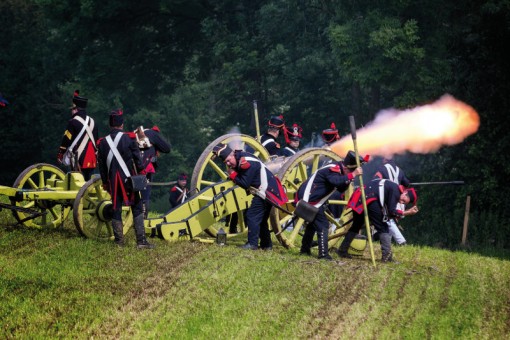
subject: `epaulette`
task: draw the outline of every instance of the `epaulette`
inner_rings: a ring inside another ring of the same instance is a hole
[[[173,192],[177,191],[177,188],[175,186],[170,190]]]
[[[338,164],[334,166],[329,168],[331,170],[329,171],[340,173],[341,171],[340,167]]]
[[[247,170],[251,165],[244,157],[240,157],[239,162],[239,168],[245,170]]]
[[[134,132],[128,131],[130,132],[123,132],[130,137],[132,139],[136,139],[136,134]]]
[[[101,142],[104,138],[105,137],[100,137],[96,142],[96,146],[99,146]]]

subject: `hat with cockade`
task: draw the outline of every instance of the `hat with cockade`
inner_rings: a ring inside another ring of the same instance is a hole
[[[344,165],[349,169],[355,169],[357,168],[356,155],[354,151],[350,150],[346,155],[343,161]],[[368,161],[370,157],[371,156],[367,155],[364,157],[359,156],[359,160],[360,166]]]
[[[286,142],[289,143],[289,141],[300,141],[302,138],[302,128],[295,123],[292,126],[288,127],[285,128],[285,132]]]
[[[222,159],[223,163],[225,161],[228,156],[232,153],[232,149],[227,145],[222,143],[218,143],[213,149],[212,153]]]

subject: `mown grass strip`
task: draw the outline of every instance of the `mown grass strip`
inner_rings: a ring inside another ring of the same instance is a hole
[[[433,338],[500,339],[510,335],[510,263],[507,259],[484,257],[476,254],[410,246],[394,249],[400,264],[380,264],[374,269],[369,258],[326,262],[298,255],[296,250],[287,250],[275,245],[273,252],[239,250],[235,245],[243,242],[246,236],[241,236],[224,247],[190,242],[169,243],[154,239],[158,247],[153,251],[135,250],[133,234],[129,235],[127,248],[116,248],[113,244],[83,239],[68,225],[62,230],[35,230],[5,227],[0,229],[0,338],[176,338],[193,339],[246,338],[308,339],[313,338],[359,339],[372,338]]]

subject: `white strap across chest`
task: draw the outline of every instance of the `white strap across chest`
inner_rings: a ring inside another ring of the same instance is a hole
[[[285,147],[285,150],[289,150],[287,151],[291,152],[292,155],[297,154],[295,153],[297,152],[292,149],[288,147]]]
[[[303,195],[303,199],[304,201],[308,202],[310,195],[313,183],[318,172],[320,170],[333,167],[337,165],[335,164],[329,164],[319,169],[315,172],[313,174],[309,179]],[[323,205],[329,198],[332,195],[336,189],[332,191],[315,204],[314,205],[315,207],[319,207]]]
[[[271,142],[275,142],[276,141],[272,138],[268,138],[270,139],[265,140],[262,144],[264,147]]]
[[[399,171],[400,170],[398,167],[394,168],[389,164],[386,164],[384,165],[388,172],[388,176],[391,181],[397,184],[400,184],[398,183]]]
[[[254,157],[246,156],[248,157],[244,157],[246,160],[260,163],[261,167],[260,168],[260,179],[261,183],[259,187],[259,191],[265,194],[266,190],[267,190],[268,184],[266,166],[258,159]]]
[[[114,156],[117,160],[126,177],[130,177],[131,176],[130,172],[129,172],[125,162],[121,156],[117,148],[117,146],[121,139],[123,135],[123,133],[118,133],[115,138],[115,140],[112,140],[111,135],[109,135],[105,138],[110,147],[110,151],[107,157],[107,162],[108,172],[110,171],[110,167]]]
[[[181,201],[180,199],[180,203],[184,203],[186,201],[187,195],[185,192],[182,196]],[[177,186],[175,187],[179,192],[183,193],[184,191],[184,190]]]
[[[79,116],[77,116],[73,117],[83,125],[82,129],[79,134],[75,140],[75,142],[77,142],[83,134],[85,131],[87,134],[87,136],[83,138],[83,139],[78,148],[77,153],[81,154],[85,148],[89,140],[91,141],[94,147],[95,150],[96,148],[96,142],[95,140],[92,132],[95,124],[94,120],[87,116],[85,120]],[[90,121],[90,126],[89,124]]]

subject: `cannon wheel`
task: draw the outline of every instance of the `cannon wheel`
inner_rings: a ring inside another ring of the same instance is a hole
[[[112,204],[110,194],[102,188],[102,182],[100,178],[96,177],[88,181],[79,191],[74,202],[73,209],[73,216],[75,225],[80,234],[84,237],[101,240],[113,240],[113,234],[111,225],[112,213]],[[123,206],[122,211],[123,231],[125,235],[133,223],[133,218],[131,210],[129,206]]]
[[[12,200],[10,204],[43,214],[41,216],[31,219],[29,214],[23,211],[13,210],[13,214],[17,221],[28,227],[42,228],[49,227],[57,227],[61,226],[69,214],[71,207],[66,205],[59,204],[48,200],[24,201],[19,202]],[[59,168],[53,165],[44,163],[40,163],[31,166],[24,170],[17,178],[14,183],[13,187],[18,189],[41,190],[51,189],[50,181],[56,179],[63,180],[66,174]]]
[[[218,138],[209,144],[205,150],[203,151],[194,168],[190,185],[190,191],[192,195],[196,194],[207,186],[226,179],[227,177],[226,168],[219,159],[213,160],[213,148],[220,143],[228,144],[233,149],[239,149],[246,150],[247,145],[251,148],[251,152],[263,162],[269,161],[269,154],[265,148],[257,139],[247,135],[241,134],[227,134]],[[238,223],[237,228],[239,233],[245,232],[247,228],[244,222],[244,216],[241,210],[238,214]],[[212,237],[216,236],[217,230],[214,226],[210,226],[204,231]],[[228,234],[227,237],[233,236],[237,234]]]
[[[294,196],[302,183],[307,180],[309,176],[322,166],[331,161],[340,161],[342,158],[330,150],[319,148],[308,148],[297,153],[286,161],[277,174],[287,193],[289,200],[285,207],[288,211],[293,211],[294,207],[290,202],[294,201]],[[277,209],[272,209],[270,217],[270,224],[278,240],[284,247],[288,248],[299,247],[301,239],[300,232],[304,222],[301,218],[297,218],[294,222],[293,228],[288,228],[292,231],[281,231],[287,223],[291,221],[292,216],[285,213]],[[339,233],[344,233],[343,230],[338,230]],[[346,214],[350,213],[344,209]]]

